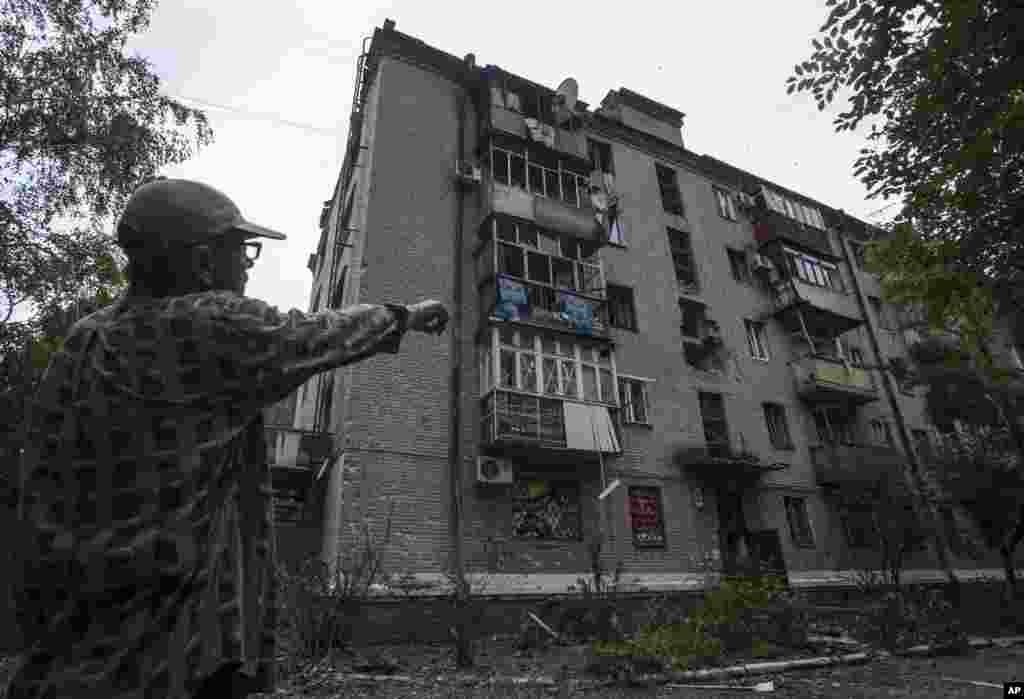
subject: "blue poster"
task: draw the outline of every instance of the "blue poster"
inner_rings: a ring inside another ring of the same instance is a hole
[[[497,279],[497,299],[494,315],[504,320],[522,321],[527,320],[529,313],[527,291],[525,286],[499,275]]]
[[[560,292],[559,297],[559,306],[560,316],[563,321],[571,324],[576,330],[578,335],[591,335],[592,329],[592,307],[590,302],[568,293]]]

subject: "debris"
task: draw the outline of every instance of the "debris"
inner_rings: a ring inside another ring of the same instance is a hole
[[[752,686],[730,685],[713,685],[691,684],[670,684],[669,687],[674,688],[720,689],[733,690],[747,690],[762,693],[775,691],[774,681],[767,681],[765,682],[760,682]]]
[[[980,681],[966,680],[957,678],[945,677],[941,677],[941,679],[946,681],[957,682],[978,686],[998,688],[1002,688],[1003,685]]]
[[[559,638],[558,633],[551,629],[548,625],[532,612],[528,612],[527,614],[529,618],[549,634],[553,639],[558,640]]]

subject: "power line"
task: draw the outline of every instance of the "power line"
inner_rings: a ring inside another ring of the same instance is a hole
[[[865,218],[871,218],[901,203],[902,202],[897,201],[889,204],[877,210],[866,215]]]
[[[275,114],[260,112],[255,112],[240,108],[182,95],[169,95],[175,99],[190,102],[203,106],[230,112],[257,119],[268,121],[276,124],[310,132],[316,132],[326,135],[339,136],[341,129],[337,127],[330,129],[285,119]]]

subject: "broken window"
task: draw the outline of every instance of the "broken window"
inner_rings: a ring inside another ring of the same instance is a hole
[[[667,232],[669,242],[670,252],[675,270],[676,279],[681,288],[688,291],[695,291],[698,285],[694,258],[689,234],[668,227]]]
[[[724,456],[728,454],[730,445],[728,426],[726,419],[723,397],[720,393],[699,392],[699,402],[704,434],[709,454],[713,456]]]
[[[783,497],[792,540],[796,546],[807,548],[815,546],[805,498],[791,497]]]
[[[793,445],[788,426],[784,406],[773,403],[764,403],[763,408],[766,422],[772,446],[779,449],[792,449]]]
[[[668,213],[684,216],[684,209],[682,199],[678,183],[677,174],[675,170],[669,167],[656,163],[655,166],[657,178],[664,210]]]
[[[514,493],[513,535],[520,538],[544,540],[580,540],[582,531],[582,523],[579,488],[578,483],[541,480],[518,479],[515,484]]]

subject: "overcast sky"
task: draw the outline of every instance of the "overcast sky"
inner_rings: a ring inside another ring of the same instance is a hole
[[[526,2],[480,5],[437,0],[430,2],[365,2],[253,3],[249,0],[160,0],[149,29],[129,46],[152,61],[169,95],[203,101],[217,139],[194,158],[164,174],[206,181],[231,195],[248,219],[289,234],[287,242],[267,241],[246,292],[283,309],[307,309],[311,278],[305,262],[317,245],[320,207],[331,195],[342,160],[356,63],[364,39],[387,18],[395,19],[397,29],[458,57],[474,52],[478,65],[493,64],[552,88],[569,75],[578,81],[581,99],[595,109],[608,91],[624,86],[686,113],[683,138],[688,149],[715,157],[866,219],[885,203],[866,200],[866,190],[850,173],[865,133],[833,133],[831,113],[819,113],[810,98],[787,96],[784,83],[794,64],[809,57],[810,41],[826,17],[825,0],[786,0],[780,3],[740,0],[695,3],[633,2],[618,5]]]

